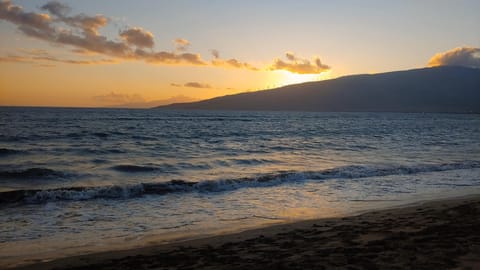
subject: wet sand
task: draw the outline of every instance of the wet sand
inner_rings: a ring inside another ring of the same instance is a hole
[[[427,202],[393,209],[374,211],[350,217],[305,221],[291,224],[279,225],[237,233],[178,243],[117,252],[108,252],[61,259],[55,261],[23,267],[17,269],[250,269],[432,269],[480,269],[480,195]]]

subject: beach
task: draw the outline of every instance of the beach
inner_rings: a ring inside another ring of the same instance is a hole
[[[348,217],[312,220],[273,226],[226,235],[222,235],[170,244],[123,251],[106,252],[62,259],[28,266],[16,269],[480,269],[480,195],[430,201],[388,209],[372,211]]]

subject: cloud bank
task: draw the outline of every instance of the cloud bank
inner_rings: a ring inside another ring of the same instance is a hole
[[[440,53],[435,54],[428,62],[428,66],[441,66],[445,65],[464,66],[471,67],[480,68],[480,48],[468,47],[459,47],[448,51]]]
[[[239,60],[235,58],[222,59],[218,50],[211,50],[212,60],[208,61],[202,58],[201,54],[186,52],[191,44],[187,39],[179,38],[174,40],[174,51],[155,51],[155,37],[153,33],[140,27],[129,27],[118,32],[118,36],[111,38],[101,34],[100,30],[109,24],[111,20],[103,14],[90,15],[82,14],[71,14],[71,8],[67,5],[53,0],[40,7],[41,12],[27,12],[20,6],[13,4],[11,0],[0,0],[0,19],[14,24],[20,32],[27,36],[48,42],[55,45],[70,46],[71,51],[82,57],[93,55],[101,55],[108,58],[97,60],[74,60],[60,59],[53,57],[41,57],[11,55],[0,57],[0,61],[20,62],[24,63],[37,60],[77,64],[96,64],[135,60],[151,64],[206,66],[223,68],[242,69],[253,71],[268,70],[287,70],[294,73],[307,74],[317,74],[329,70],[329,66],[322,63],[318,57],[311,60],[299,58],[292,53],[286,53],[287,60],[275,59],[272,65],[265,68],[257,68],[253,64]]]

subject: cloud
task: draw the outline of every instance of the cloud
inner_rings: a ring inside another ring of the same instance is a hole
[[[171,83],[170,86],[175,87],[181,87],[198,88],[202,88],[207,89],[214,88],[210,85],[205,83],[195,82],[188,82],[184,84],[175,83]]]
[[[52,1],[40,7],[41,9],[47,11],[54,16],[56,20],[64,23],[72,27],[80,28],[85,35],[92,35],[96,36],[99,35],[98,29],[107,25],[110,19],[102,15],[88,16],[89,15],[80,14],[73,16],[67,16],[71,9],[70,7],[57,1]]]
[[[103,104],[112,105],[122,104],[129,103],[140,103],[145,102],[145,100],[141,95],[137,94],[123,94],[112,92],[109,93],[104,95],[102,95],[94,96],[93,99],[98,102]]]
[[[207,62],[202,59],[200,54],[192,53],[180,53],[160,51],[145,51],[144,48],[152,49],[154,45],[153,34],[141,28],[137,27],[131,28],[120,32],[118,38],[113,40],[99,33],[99,29],[107,25],[109,21],[107,17],[100,15],[90,16],[82,14],[74,15],[69,15],[70,10],[68,6],[55,1],[44,4],[41,8],[51,14],[46,14],[29,12],[25,12],[22,7],[14,5],[10,0],[4,0],[0,2],[0,19],[8,21],[16,25],[21,32],[28,36],[43,40],[54,44],[71,46],[78,52],[102,54],[106,56],[124,60],[135,60],[144,61],[148,63],[178,65],[207,65]]]
[[[41,38],[50,34],[55,31],[51,26],[52,18],[48,14],[28,12],[24,12],[22,8],[18,6],[13,5],[9,0],[0,1],[0,19],[5,20],[17,25],[20,31],[27,35]]]
[[[174,40],[175,47],[177,51],[186,51],[190,45],[191,44],[188,40],[180,38],[178,38]]]
[[[219,51],[215,49],[211,49],[210,52],[214,58],[211,62],[212,65],[218,67],[233,68],[240,69],[244,69],[256,71],[261,70],[248,63],[239,61],[239,60],[233,58],[229,59],[222,59],[221,60]]]
[[[175,51],[159,51],[155,49],[154,34],[140,27],[130,27],[119,32],[117,37],[110,38],[102,34],[100,30],[112,21],[107,17],[101,14],[91,16],[83,14],[71,14],[71,9],[68,5],[55,1],[51,1],[39,8],[46,13],[24,11],[22,7],[14,4],[9,0],[0,0],[0,20],[4,20],[14,24],[20,32],[27,36],[45,41],[55,45],[66,46],[79,57],[89,57],[93,55],[103,55],[104,59],[91,60],[61,59],[53,57],[31,56],[28,61],[40,60],[44,61],[80,64],[110,63],[135,60],[151,64],[170,65],[206,66],[224,68],[242,69],[254,71],[265,70],[287,70],[294,73],[320,73],[331,68],[326,65],[322,64],[319,58],[314,58],[312,61],[296,57],[293,53],[288,52],[286,56],[287,60],[275,59],[271,66],[264,68],[258,68],[250,63],[241,61],[235,58],[222,59],[218,50],[210,50],[213,59],[209,61],[203,59],[200,53],[186,52],[191,43],[187,39],[179,38],[174,40]],[[1,57],[0,61],[16,61],[14,56]]]
[[[209,88],[213,88],[208,84],[196,82],[189,82],[184,84],[184,87],[197,88],[204,88],[208,89]]]
[[[259,69],[248,63],[244,62],[240,62],[239,60],[235,59],[227,59],[227,60],[216,58],[218,59],[213,59],[211,62],[212,65],[218,67],[234,68],[239,69],[245,69],[254,71],[258,71]]]
[[[46,10],[50,13],[57,16],[62,17],[69,13],[71,10],[72,9],[68,6],[57,1],[52,1],[42,6],[41,9]]]
[[[217,59],[219,58],[219,51],[215,49],[210,50],[211,53],[214,58]]]
[[[459,47],[448,51],[435,54],[429,61],[427,65],[431,67],[436,66],[452,65],[457,66],[463,66],[480,68],[480,48],[468,47]]]
[[[154,44],[154,36],[151,32],[144,30],[141,28],[134,27],[120,32],[120,37],[122,37],[128,44],[136,46],[140,48],[153,48]]]
[[[6,56],[0,57],[0,62],[28,63],[38,63],[38,66],[46,66],[51,67],[56,66],[51,63],[53,62],[59,63],[74,64],[88,65],[99,64],[113,64],[117,62],[113,59],[104,58],[100,59],[89,59],[85,60],[71,59],[66,59],[60,58],[50,55],[47,51],[43,50],[36,49],[32,50],[18,49],[16,50],[24,55],[10,54]],[[44,63],[49,61],[50,63]]]
[[[318,74],[330,70],[329,66],[322,63],[318,57],[313,58],[312,61],[305,59],[297,57],[293,52],[287,52],[286,55],[287,61],[282,60],[278,58],[274,60],[274,62],[269,68],[269,70],[285,70],[289,71],[293,73],[304,74]]]
[[[33,63],[32,59],[29,59],[31,58],[15,55],[8,55],[4,56],[0,56],[0,62],[6,62],[23,63]]]
[[[36,60],[40,60],[54,62],[72,64],[90,65],[107,64],[112,64],[116,63],[116,61],[112,59],[108,59],[90,60],[84,60],[64,59],[60,59],[55,57],[49,56],[38,56],[34,57],[31,57],[31,59]]]
[[[200,54],[188,53],[183,53],[179,54],[171,52],[148,52],[141,50],[137,50],[136,53],[137,56],[147,62],[157,64],[180,64],[187,63],[192,65],[196,65],[203,66],[208,64],[202,59]]]

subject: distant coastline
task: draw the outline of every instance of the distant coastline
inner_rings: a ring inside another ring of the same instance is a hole
[[[291,85],[273,89],[223,96],[197,102],[179,103],[156,107],[157,109],[190,110],[230,110],[253,111],[310,111],[333,112],[380,112],[451,113],[480,113],[480,69],[455,66],[440,66],[442,67],[426,68],[374,74],[351,75],[329,80]]]

